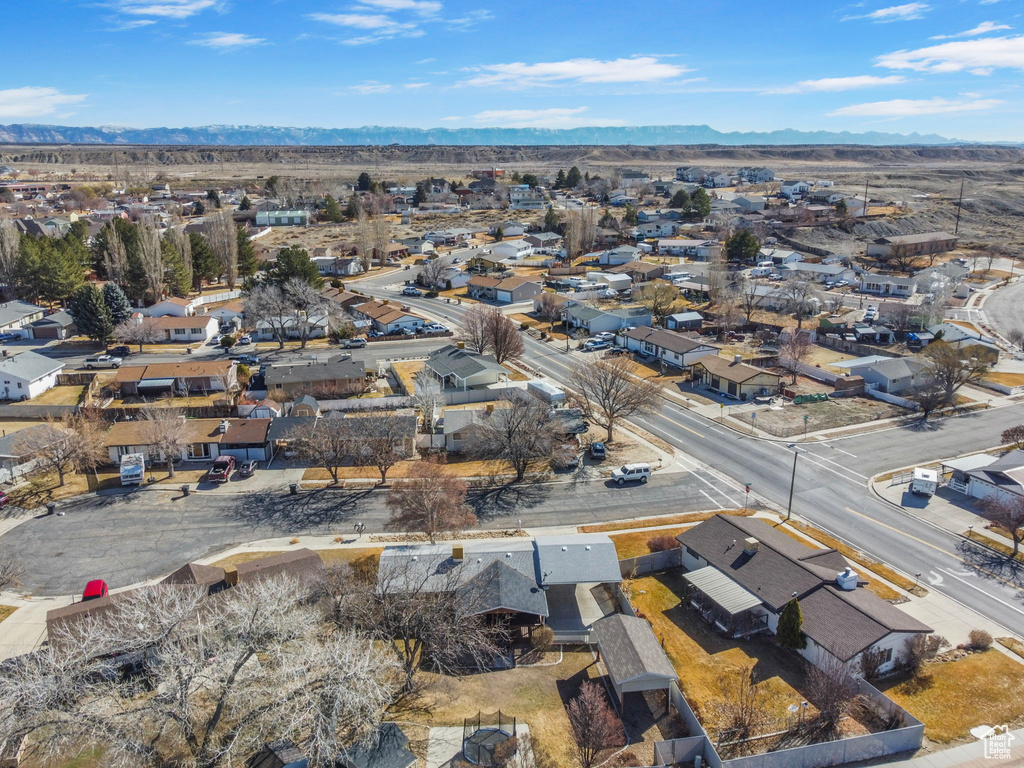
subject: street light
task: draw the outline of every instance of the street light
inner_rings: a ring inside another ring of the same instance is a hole
[[[786,521],[788,522],[791,518],[793,498],[795,486],[795,480],[798,457],[800,453],[807,453],[807,451],[798,447],[795,443],[792,443],[787,446],[794,451],[794,459],[791,480],[791,484],[787,509]]]

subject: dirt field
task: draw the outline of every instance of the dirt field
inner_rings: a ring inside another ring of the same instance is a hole
[[[756,411],[756,426],[776,436],[787,437],[803,433],[806,419],[806,431],[811,432],[853,425],[908,414],[907,410],[891,404],[865,398],[835,398],[828,401],[798,405],[786,405],[779,408],[766,408]],[[741,414],[728,417],[747,425],[751,424],[749,414]]]

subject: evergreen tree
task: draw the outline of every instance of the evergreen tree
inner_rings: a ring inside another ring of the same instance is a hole
[[[567,182],[567,178],[566,174],[564,170],[560,169],[557,174],[554,186],[557,189],[565,189]]]
[[[102,292],[104,302],[108,309],[111,316],[112,321],[115,326],[130,319],[133,312],[132,306],[123,290],[116,283],[108,282],[104,286]]]
[[[269,196],[274,197],[278,196],[278,188],[279,178],[276,174],[267,179],[265,186],[265,190]]]
[[[684,213],[689,211],[691,205],[690,196],[685,189],[679,189],[672,197],[669,203],[669,208],[676,209],[681,209]]]
[[[603,229],[619,229],[619,222],[611,212],[606,208],[598,222],[598,226]]]
[[[521,183],[527,185],[531,188],[539,187],[539,180],[535,174],[531,173],[527,173],[522,175],[521,179]]]
[[[785,605],[778,622],[776,634],[776,639],[780,646],[794,650],[806,648],[806,640],[802,632],[802,611],[798,600],[794,597]]]
[[[501,242],[504,237],[503,229],[500,227],[498,227],[495,234],[495,242]]]
[[[624,225],[635,226],[638,222],[638,212],[632,205],[626,205],[622,221]]]
[[[569,171],[565,179],[566,186],[571,189],[574,189],[580,185],[583,179],[580,171],[577,166],[572,166]]]
[[[290,278],[298,278],[318,288],[322,286],[323,280],[316,267],[311,261],[306,250],[293,246],[280,250],[276,263],[269,271],[268,278],[282,287]]]
[[[33,303],[38,302],[41,288],[40,269],[42,258],[43,241],[29,236],[22,236],[20,243],[20,254],[17,261],[14,280],[17,294],[24,300]]]
[[[426,202],[428,194],[427,191],[426,186],[422,181],[416,185],[415,192],[413,198],[413,204],[417,207]]]
[[[111,337],[114,326],[110,312],[105,303],[101,291],[92,283],[79,288],[69,301],[68,311],[74,319],[80,333],[92,340],[105,344]]]
[[[189,234],[190,246],[192,257],[194,287],[201,288],[204,283],[215,282],[220,276],[220,266],[206,239],[201,233],[194,232]]]
[[[88,222],[84,219],[79,219],[71,224],[70,229],[70,234],[74,236],[77,240],[81,242],[83,246],[88,243],[89,235],[89,227]]]
[[[237,266],[239,275],[244,278],[254,275],[259,270],[259,262],[256,256],[254,245],[248,235],[244,226],[239,225],[237,228],[237,235],[238,257]]]
[[[748,229],[741,229],[731,236],[725,242],[725,248],[728,259],[736,261],[751,261],[755,260],[760,250],[760,244],[756,236]]]
[[[841,218],[845,218],[848,214],[849,210],[848,205],[845,199],[841,199],[836,202],[835,207],[836,212]]]
[[[711,208],[711,202],[707,192],[702,188],[697,188],[691,196],[691,213],[702,218],[706,217],[710,214]]]
[[[338,203],[334,197],[328,194],[325,199],[325,216],[328,222],[339,223],[343,220],[343,213]]]
[[[214,207],[219,209],[221,207],[221,203],[218,190],[212,189],[207,191],[206,199],[212,203]]]
[[[252,204],[250,199],[246,194],[241,201],[239,205],[239,211],[247,211],[252,208]]]
[[[40,294],[43,299],[51,303],[65,301],[84,284],[84,268],[82,262],[88,253],[83,244],[73,238],[71,242],[64,240],[45,240],[38,271]]]
[[[549,206],[545,215],[544,222],[544,230],[550,232],[556,232],[560,225],[560,220],[558,215],[555,211],[552,206]]]
[[[510,183],[517,185],[523,183],[522,178],[518,171],[514,171],[511,175],[509,179]]]
[[[167,238],[160,242],[164,269],[164,282],[166,290],[171,294],[178,297],[185,297],[192,289],[191,278],[178,250]]]
[[[357,191],[369,191],[371,187],[372,181],[370,175],[366,172],[361,172],[358,178],[356,187]]]
[[[345,217],[349,220],[356,220],[362,207],[360,197],[354,193],[349,198],[345,212]]]
[[[193,205],[193,215],[197,216],[201,216],[205,214],[206,208],[200,200],[196,200]]]

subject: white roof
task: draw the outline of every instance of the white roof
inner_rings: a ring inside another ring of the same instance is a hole
[[[851,369],[864,366],[872,365],[892,358],[890,356],[874,355],[847,360],[828,364],[834,368],[847,369]]]
[[[942,462],[942,466],[965,472],[985,467],[997,461],[997,457],[985,453],[966,456]]]
[[[712,566],[707,566],[684,574],[683,578],[732,616],[761,605],[764,601],[759,597],[746,589]]]

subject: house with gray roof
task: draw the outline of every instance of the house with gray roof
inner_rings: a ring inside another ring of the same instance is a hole
[[[943,463],[943,468],[953,469],[953,475],[949,483],[951,488],[976,499],[1018,503],[1024,495],[1024,450],[1012,450],[998,458],[990,454],[982,454],[955,459]]]
[[[616,338],[616,344],[677,368],[687,368],[706,355],[718,354],[720,348],[674,331],[643,326],[626,331]]]
[[[11,300],[0,304],[0,333],[16,333],[23,337],[29,335],[28,326],[32,323],[43,318],[47,312],[44,307],[18,300]]]
[[[66,364],[32,351],[26,351],[16,355],[0,359],[0,400],[28,400],[39,395],[55,386],[59,374]]]
[[[492,355],[484,355],[453,345],[447,345],[430,353],[425,363],[425,369],[432,375],[446,388],[465,390],[472,388],[489,386],[508,380],[510,372],[496,361]]]
[[[933,340],[938,339],[958,349],[969,350],[971,355],[980,358],[989,358],[992,364],[998,362],[1001,350],[992,339],[971,328],[949,322],[943,322],[928,328]],[[917,334],[919,338],[923,335]]]
[[[62,310],[46,316],[29,324],[28,332],[32,339],[53,339],[64,340],[77,334],[76,322],[69,312]]]
[[[866,273],[861,276],[860,287],[861,292],[879,296],[889,296],[907,298],[917,292],[918,279],[913,277],[903,277]]]
[[[37,466],[39,453],[48,446],[55,443],[60,436],[60,432],[47,424],[36,424],[17,431],[7,433],[0,438],[0,482],[11,482],[29,473]]]
[[[570,327],[574,329],[585,328],[590,336],[603,332],[616,332],[627,327],[650,326],[654,323],[650,310],[642,307],[636,307],[608,310],[599,309],[581,304],[572,304],[565,309],[565,317]]]
[[[623,710],[625,693],[667,689],[679,678],[647,620],[623,614],[614,614],[597,621],[593,627],[599,658],[608,671],[608,675],[619,701],[619,710]]]
[[[925,384],[931,377],[931,371],[926,361],[917,356],[909,357],[888,358],[855,365],[837,365],[849,369],[852,375],[863,377],[866,384],[889,394],[896,394]]]
[[[931,628],[871,592],[843,555],[834,549],[814,549],[757,518],[717,515],[679,534],[681,561],[689,588],[685,599],[715,629],[736,637],[763,631],[776,632],[781,611],[793,598],[799,602],[803,618],[802,630],[807,646],[798,653],[817,666],[840,662],[856,674],[862,655],[868,651],[879,652],[884,660],[879,671],[889,672],[905,658],[907,639],[932,632]]]
[[[803,279],[821,282],[834,282],[840,280],[851,282],[856,279],[856,271],[851,267],[840,264],[829,264],[800,261],[791,263],[785,263],[777,266],[777,270],[785,277],[793,275]]]
[[[278,365],[269,367],[265,374],[265,382],[268,390],[281,390],[289,394],[317,392],[338,396],[344,396],[362,392],[365,388],[365,381],[368,370],[376,371],[376,359],[361,357],[341,357],[323,362],[319,361],[305,362],[292,365]]]

